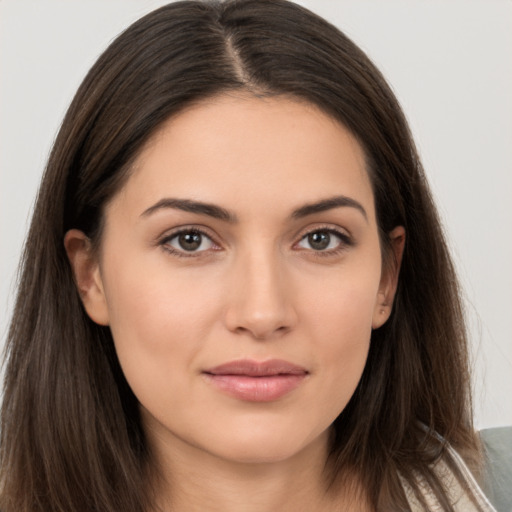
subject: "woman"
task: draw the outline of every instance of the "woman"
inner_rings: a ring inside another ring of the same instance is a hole
[[[379,72],[353,43],[330,24],[290,2],[245,0],[217,3],[190,2],[171,4],[139,20],[110,45],[84,80],[65,118],[48,163],[29,232],[17,302],[9,334],[1,435],[1,507],[2,511],[333,510],[403,510],[439,507],[443,510],[492,510],[465,466],[478,470],[479,444],[472,426],[465,331],[456,281],[434,206],[402,112]]]

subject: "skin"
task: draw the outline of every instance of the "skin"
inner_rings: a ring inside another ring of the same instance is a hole
[[[85,307],[93,321],[111,328],[119,360],[128,381],[140,403],[144,426],[161,477],[156,485],[159,505],[177,510],[267,511],[280,510],[335,510],[352,498],[348,492],[326,493],[323,475],[330,426],[349,401],[363,372],[372,331],[389,319],[399,268],[383,269],[372,191],[361,146],[345,128],[309,104],[283,97],[267,99],[238,95],[225,95],[201,103],[168,120],[142,151],[127,182],[107,206],[99,253],[93,252],[86,236],[75,229],[67,233],[65,243]],[[306,369],[307,374],[298,387],[278,399],[267,402],[247,401],[224,393],[205,379],[204,370],[236,359],[264,360],[280,358]],[[204,202],[226,209],[234,219],[226,220],[173,207],[154,207],[165,198]],[[292,215],[298,208],[343,195],[359,205],[338,206],[300,216]],[[186,251],[175,230],[201,229],[199,249]],[[398,227],[391,234],[396,258],[399,263],[404,241],[404,228]],[[326,249],[312,244],[311,232],[330,241]]]

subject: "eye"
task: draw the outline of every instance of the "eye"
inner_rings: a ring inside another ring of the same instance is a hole
[[[297,246],[303,249],[311,249],[315,251],[335,251],[346,245],[351,245],[348,236],[331,229],[321,229],[307,233],[299,242]]]
[[[188,253],[190,254],[203,252],[217,247],[210,237],[201,231],[188,229],[189,230],[184,230],[169,236],[162,240],[161,244],[168,250],[174,253]]]

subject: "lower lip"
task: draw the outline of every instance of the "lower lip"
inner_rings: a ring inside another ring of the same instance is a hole
[[[241,400],[256,402],[268,402],[277,400],[283,397],[298,387],[306,377],[306,374],[288,374],[256,377],[241,375],[221,375],[205,374],[205,377],[219,390],[229,395]]]

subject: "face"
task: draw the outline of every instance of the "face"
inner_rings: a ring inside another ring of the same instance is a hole
[[[202,102],[169,120],[141,153],[126,184],[107,206],[99,256],[89,256],[84,236],[74,231],[67,234],[66,244],[86,308],[93,321],[110,326],[122,369],[140,404],[144,425],[157,448],[172,450],[181,445],[228,460],[251,462],[285,460],[327,438],[329,427],[350,400],[365,366],[372,331],[388,319],[395,281],[383,272],[372,190],[360,145],[345,128],[310,105],[283,98],[264,99],[228,95]]]

